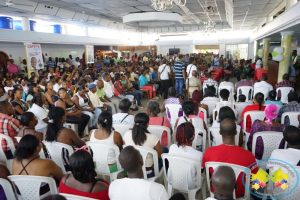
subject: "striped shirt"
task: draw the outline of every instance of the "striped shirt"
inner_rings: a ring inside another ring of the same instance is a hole
[[[175,66],[175,79],[184,79],[182,70],[185,70],[185,66],[183,62],[179,61],[177,62],[176,62],[174,66]]]

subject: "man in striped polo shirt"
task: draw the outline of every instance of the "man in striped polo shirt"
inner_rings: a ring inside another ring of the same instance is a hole
[[[185,66],[183,62],[183,55],[179,55],[179,62],[178,60],[175,64],[175,83],[176,95],[181,94],[183,94],[183,88],[184,82],[186,78]]]

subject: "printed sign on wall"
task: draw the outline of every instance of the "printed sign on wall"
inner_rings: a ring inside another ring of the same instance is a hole
[[[25,47],[27,59],[27,62],[28,72],[34,70],[44,69],[44,66],[42,52],[41,45],[39,44],[26,44]]]
[[[94,46],[90,45],[86,45],[85,48],[85,58],[86,64],[93,63],[94,63]]]

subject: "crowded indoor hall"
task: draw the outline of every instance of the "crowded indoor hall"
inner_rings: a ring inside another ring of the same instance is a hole
[[[272,199],[297,200],[300,195],[300,46],[300,3],[296,0],[91,0],[0,0],[0,200],[253,200]]]

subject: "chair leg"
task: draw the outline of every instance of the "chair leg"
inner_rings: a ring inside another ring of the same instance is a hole
[[[198,191],[194,190],[188,190],[188,200],[195,200],[196,198],[196,192]]]
[[[110,182],[112,182],[117,179],[117,177],[118,173],[116,172],[112,173],[110,173]]]
[[[172,185],[168,184],[168,198],[172,198],[171,197],[174,192],[174,188],[173,190]]]
[[[202,199],[206,199],[206,182],[207,181],[203,180],[202,187],[201,186],[202,195]]]

